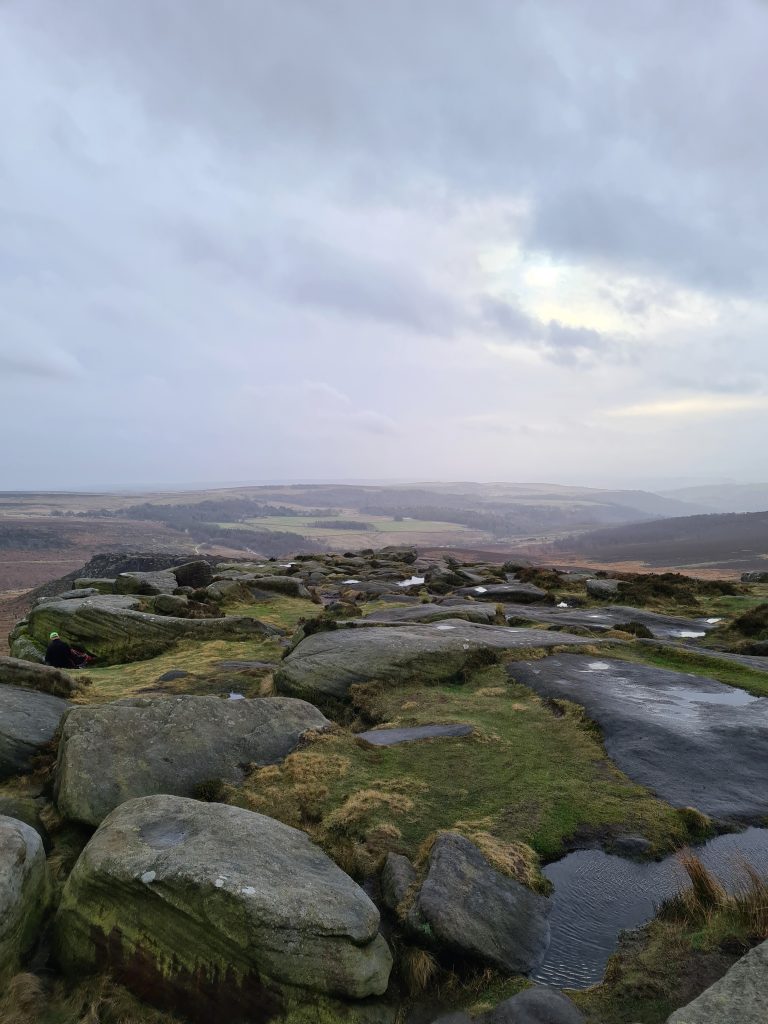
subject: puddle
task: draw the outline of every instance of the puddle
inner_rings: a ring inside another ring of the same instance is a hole
[[[733,688],[728,691],[717,691],[701,690],[685,687],[672,687],[664,690],[659,690],[659,694],[664,694],[677,703],[722,705],[739,707],[753,703],[761,699],[743,690]]]
[[[687,877],[674,855],[660,862],[638,863],[596,850],[577,851],[546,867],[543,873],[554,883],[553,910],[550,918],[551,942],[544,959],[531,975],[534,980],[556,987],[585,988],[601,981],[609,956],[615,951],[620,931],[638,927],[651,919],[661,903],[686,887]],[[737,889],[744,878],[740,865],[745,860],[761,873],[768,873],[768,829],[749,828],[743,833],[719,836],[694,851],[730,891]]]
[[[587,666],[588,669],[594,671],[602,671],[609,670],[611,666],[606,662],[596,661],[594,662],[589,662]]]
[[[343,586],[344,585],[353,584],[358,584],[362,581],[360,581],[356,579],[349,579],[347,580],[342,581]]]
[[[232,701],[236,701],[245,699],[244,695],[240,693],[232,691],[228,695],[228,700]]]
[[[485,593],[487,592],[487,588],[481,586],[477,586],[473,588],[476,593]]]
[[[442,631],[448,631],[453,630],[457,627],[451,625],[443,624],[439,624],[435,626],[435,629]]]
[[[406,580],[399,582],[397,585],[402,588],[424,584],[426,578],[422,577],[413,576]]]
[[[680,630],[678,631],[673,631],[671,635],[681,638],[693,638],[698,639],[706,636],[706,631]]]
[[[444,725],[429,725],[407,728],[373,730],[358,734],[358,737],[373,745],[380,746],[391,746],[396,744],[440,737],[457,737],[469,735],[473,732],[473,726],[465,724],[448,724]]]
[[[723,618],[709,618],[706,620],[707,624],[716,624],[724,620],[721,619]]]

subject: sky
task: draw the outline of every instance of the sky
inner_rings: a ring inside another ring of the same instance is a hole
[[[0,490],[181,484],[185,482],[336,479],[533,480],[612,486],[650,480],[768,480],[768,115],[768,4],[762,0],[387,0],[2,0],[0,15]]]

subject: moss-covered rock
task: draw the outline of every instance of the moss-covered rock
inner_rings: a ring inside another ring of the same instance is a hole
[[[135,993],[176,1009],[191,1020],[280,1020],[298,990],[310,1004],[320,995],[356,1001],[384,993],[392,963],[388,946],[379,933],[379,913],[366,894],[301,832],[267,817],[238,808],[165,795],[128,801],[108,816],[86,847],[66,883],[56,921],[56,947],[59,963],[72,976],[105,968]]]
[[[0,988],[16,971],[36,940],[41,923],[49,903],[50,893],[49,877],[42,840],[37,831],[25,823],[0,813]]]

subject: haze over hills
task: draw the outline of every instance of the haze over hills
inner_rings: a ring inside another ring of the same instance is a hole
[[[756,483],[742,484],[732,483],[728,484],[694,486],[662,491],[659,493],[673,500],[701,506],[702,510],[721,512],[756,512],[768,509],[768,483]]]

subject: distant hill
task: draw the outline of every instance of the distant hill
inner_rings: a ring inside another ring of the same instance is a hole
[[[737,569],[768,569],[768,510],[751,513],[711,514],[658,520],[644,523],[595,530],[560,540],[551,545],[553,550],[571,552],[590,560],[604,562],[637,561],[653,566],[707,566]]]
[[[720,485],[698,486],[660,492],[665,497],[672,500],[685,502],[700,506],[703,510],[721,512],[756,512],[768,510],[768,483]]]

